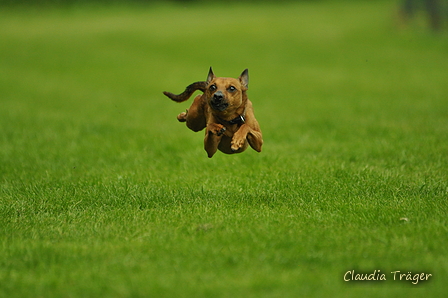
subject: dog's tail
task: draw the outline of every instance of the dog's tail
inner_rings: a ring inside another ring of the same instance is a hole
[[[199,81],[201,82],[197,82],[193,83],[186,87],[185,91],[178,95],[176,95],[170,92],[163,92],[164,96],[165,95],[174,101],[178,102],[182,102],[188,100],[195,91],[198,90],[205,92],[206,88],[206,82],[204,81]]]

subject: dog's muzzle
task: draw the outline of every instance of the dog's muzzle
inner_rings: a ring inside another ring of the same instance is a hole
[[[218,91],[214,93],[210,102],[210,107],[211,105],[212,109],[219,111],[224,111],[229,105],[227,101],[225,99],[224,94],[220,91]]]

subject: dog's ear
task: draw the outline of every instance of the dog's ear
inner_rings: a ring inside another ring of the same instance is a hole
[[[213,72],[212,67],[210,67],[210,68],[207,79],[207,84],[211,81],[216,78],[216,77]]]
[[[248,88],[249,78],[248,73],[248,69],[245,69],[242,73],[239,78],[239,80],[244,87],[247,88]]]

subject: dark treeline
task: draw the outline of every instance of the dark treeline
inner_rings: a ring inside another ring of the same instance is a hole
[[[212,1],[202,0],[0,0],[0,7],[67,7],[87,5],[103,6],[112,5],[146,5],[154,3],[161,3],[165,2],[178,3],[205,3],[209,4],[213,3],[244,2],[252,3],[269,2],[275,3],[284,2],[314,2],[319,0],[216,0]],[[399,18],[404,25],[412,24],[415,19],[423,18],[431,29],[435,31],[439,31],[448,28],[448,0],[400,0],[396,3],[398,4]],[[351,0],[355,2],[358,0]]]
[[[425,15],[429,26],[432,30],[437,31],[441,30],[444,26],[448,18],[448,0],[401,0],[400,12],[404,22],[408,22],[415,18],[420,14]]]
[[[70,6],[84,4],[105,4],[103,5],[112,4],[133,4],[138,3],[143,4],[148,3],[161,2],[164,0],[0,0],[0,6],[18,6],[16,5],[23,6],[23,5],[30,6]],[[171,2],[190,2],[193,0],[171,0]]]
[[[87,4],[112,5],[115,4],[125,4],[123,5],[131,4],[146,4],[166,2],[179,3],[207,2],[210,3],[210,1],[202,0],[0,0],[0,6],[63,6],[71,6]],[[224,0],[215,0],[212,2],[243,2],[254,2],[252,3],[261,2],[286,2],[289,0]],[[296,1],[312,1],[310,0],[295,0]],[[288,2],[294,2],[294,0],[290,0]]]

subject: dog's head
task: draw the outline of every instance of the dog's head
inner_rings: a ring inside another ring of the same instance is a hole
[[[248,88],[248,69],[244,70],[238,79],[233,78],[215,77],[211,67],[206,82],[206,88],[205,93],[208,103],[213,111],[224,114],[231,114],[236,112],[238,108],[242,107],[247,100],[246,92]]]

